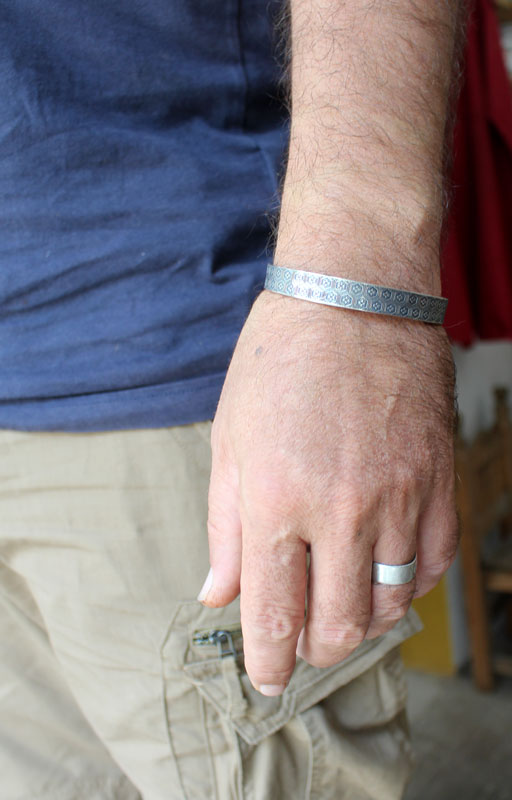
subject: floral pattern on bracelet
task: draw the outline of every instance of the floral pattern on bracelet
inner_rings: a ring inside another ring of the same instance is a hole
[[[268,264],[264,288],[274,292],[307,300],[318,303],[366,312],[405,318],[438,325],[443,323],[448,300],[445,298],[411,292],[318,273],[283,267],[273,264]]]

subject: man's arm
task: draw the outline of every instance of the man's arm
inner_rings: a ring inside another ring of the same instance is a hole
[[[366,636],[376,636],[391,628],[409,607],[416,584],[393,587],[371,584],[371,560],[401,564],[418,554],[417,593],[424,593],[434,586],[453,559],[458,541],[453,493],[453,366],[445,331],[424,324],[326,307],[264,291],[253,305],[233,355],[212,429],[212,468],[209,502],[209,536],[213,581],[200,599],[213,607],[231,602],[240,590],[246,669],[255,686],[268,694],[280,694],[294,669],[296,648],[312,665],[327,666],[344,659]],[[458,29],[458,0],[435,0],[417,6],[409,0],[362,4],[357,0],[292,0],[291,139],[275,256],[275,263],[432,294],[439,294],[439,241],[443,210],[443,156]],[[308,578],[306,567],[307,548],[312,553]],[[305,594],[309,613],[304,627]]]
[[[444,206],[445,154],[449,148],[446,132],[451,110],[460,41],[461,15],[459,0],[366,2],[331,0],[291,0],[291,102],[292,120],[289,154],[275,262],[316,267],[318,271],[423,291],[437,295],[440,291],[438,252]]]

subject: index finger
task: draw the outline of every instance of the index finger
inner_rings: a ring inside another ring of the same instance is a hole
[[[253,685],[264,695],[277,696],[285,690],[295,666],[297,639],[304,623],[306,582],[306,544],[281,524],[272,524],[268,520],[250,525],[242,519],[243,536],[241,584],[241,614],[246,671]]]

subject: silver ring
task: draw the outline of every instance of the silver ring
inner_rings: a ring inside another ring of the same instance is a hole
[[[372,583],[390,585],[400,585],[408,583],[413,580],[416,574],[417,557],[416,554],[414,558],[411,562],[401,565],[391,565],[378,562],[373,562],[372,567]]]

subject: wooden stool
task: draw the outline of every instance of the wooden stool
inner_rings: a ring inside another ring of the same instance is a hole
[[[493,593],[512,593],[512,426],[508,409],[506,389],[498,388],[495,392],[495,423],[491,428],[480,433],[471,445],[466,443],[458,431],[456,446],[457,502],[461,527],[461,549],[464,577],[466,604],[472,653],[473,674],[476,685],[482,690],[491,690],[494,684],[494,674],[512,675],[512,656],[492,655],[490,619]]]

